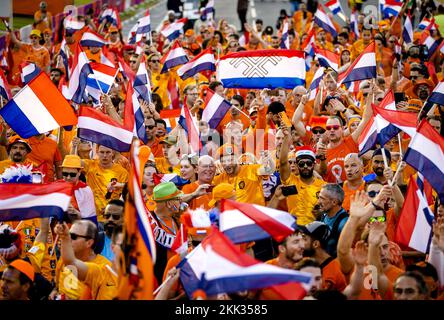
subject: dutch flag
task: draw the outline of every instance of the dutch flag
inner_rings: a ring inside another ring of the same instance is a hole
[[[180,34],[183,33],[183,28],[184,26],[187,22],[187,18],[182,18],[172,23],[167,25],[160,31],[162,35],[168,39],[170,41],[172,41],[179,37]]]
[[[177,73],[183,81],[203,71],[209,70],[214,72],[216,70],[215,61],[214,55],[211,47],[203,51],[193,59],[181,67],[177,71]]]
[[[404,26],[402,34],[403,41],[407,44],[412,43],[413,41],[413,27],[411,18],[410,14],[408,15],[407,15],[405,19]]]
[[[164,182],[172,182],[177,186],[179,187],[190,183],[190,181],[182,178],[178,175],[174,173],[168,174],[155,174],[157,173],[153,174],[153,180],[155,185],[157,185]]]
[[[19,65],[19,68],[21,72],[21,80],[24,85],[28,84],[31,80],[35,78],[41,71],[40,68],[37,67],[35,63],[28,62],[24,62]]]
[[[439,82],[437,86],[436,86],[431,94],[428,99],[429,102],[435,103],[439,105],[444,105],[444,81],[440,81],[442,82]]]
[[[94,73],[88,75],[87,86],[87,90],[89,95],[97,102],[98,102],[102,93],[107,95],[114,82],[117,75],[118,69],[100,63],[92,62],[91,61],[90,65]]]
[[[171,48],[162,58],[160,62],[161,62],[163,66],[161,72],[161,73],[165,73],[169,71],[171,69],[177,66],[182,65],[188,62],[189,60],[186,53],[177,41],[175,41]]]
[[[227,101],[221,96],[214,92],[208,88],[206,98],[205,104],[206,103],[205,109],[203,111],[202,116],[202,120],[206,121],[211,129],[216,129],[226,114],[231,108],[231,104]]]
[[[109,43],[102,37],[102,36],[90,29],[84,33],[80,41],[80,45],[83,47],[102,47]]]
[[[82,103],[84,100],[86,101],[87,96],[85,91],[87,84],[88,75],[93,72],[88,59],[86,55],[82,50],[78,43],[74,57],[72,67],[70,71],[71,78],[69,82],[69,99],[78,104]]]
[[[375,45],[374,41],[366,47],[362,53],[358,56],[350,67],[344,72],[338,75],[338,85],[359,80],[369,79],[376,78],[376,64]]]
[[[285,19],[283,23],[281,39],[280,46],[281,49],[290,49],[289,35],[288,30],[289,32],[289,24],[287,19]]]
[[[105,10],[104,11],[99,18],[99,23],[106,19],[106,21],[119,28],[121,27],[121,24],[119,14],[116,9],[112,8],[109,8]]]
[[[355,35],[355,37],[356,39],[360,37],[360,34],[358,25],[357,14],[356,12],[352,12],[350,18],[350,28]]]
[[[336,54],[328,50],[323,49],[315,47],[314,45],[314,50],[315,54],[317,57],[320,65],[326,68],[331,68],[335,71],[337,72],[339,64],[339,55]]]
[[[311,83],[309,88],[310,92],[309,101],[315,99],[316,94],[318,90],[320,82],[324,76],[325,67],[319,67],[316,72]]]
[[[184,129],[187,134],[189,144],[193,153],[198,153],[202,146],[199,135],[199,131],[197,125],[186,104],[184,104],[182,108],[181,114],[179,120],[179,125]]]
[[[144,115],[139,102],[137,92],[135,92],[130,81],[129,80],[128,85],[124,113],[124,126],[129,130],[133,130],[134,136],[142,140],[146,145],[147,141],[146,131],[144,123]]]
[[[150,102],[152,101],[151,94],[151,86],[149,76],[147,72],[145,60],[145,59],[144,55],[139,65],[139,67],[134,80],[133,86],[134,90],[138,93],[138,98],[140,98],[144,100],[145,101]]]
[[[430,19],[426,17],[424,17],[422,21],[419,24],[417,28],[420,30],[424,30],[427,29],[432,23],[431,30],[436,30],[436,27],[434,21],[435,21],[434,18]]]
[[[0,67],[0,96],[4,98],[6,100],[10,100],[12,97],[12,95],[7,81],[2,69]]]
[[[333,37],[337,37],[337,32],[335,27],[333,23],[329,17],[327,15],[321,5],[319,5],[317,11],[315,12],[314,21],[319,27],[323,29],[328,33],[330,33]]]
[[[383,4],[383,8],[384,18],[389,18],[393,16],[395,17],[398,16],[399,12],[400,12],[402,7],[402,3],[401,1],[391,0],[384,0],[385,4]]]
[[[82,29],[85,25],[86,24],[82,21],[79,21],[72,16],[67,16],[64,21],[64,26],[65,30],[71,33],[75,33],[74,32]]]
[[[59,54],[62,58],[63,62],[65,68],[66,76],[65,75],[66,80],[69,80],[69,56],[65,38],[64,37],[61,43]]]
[[[137,24],[135,41],[136,43],[142,40],[142,37],[148,34],[151,30],[150,13],[148,8],[146,15],[138,20]]]

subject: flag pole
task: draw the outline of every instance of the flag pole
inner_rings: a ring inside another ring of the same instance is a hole
[[[400,160],[397,167],[396,171],[391,181],[389,181],[389,184],[392,188],[395,183],[397,179],[398,175],[400,171],[401,170],[399,170],[401,166],[402,161],[400,158]]]
[[[401,136],[399,132],[398,134],[398,141],[399,147],[400,159],[404,158],[403,157],[403,153],[402,148]]]
[[[153,295],[157,295],[158,293],[166,284],[171,278],[171,276],[168,276],[163,283],[159,286],[157,288],[153,293]]]
[[[57,245],[57,243],[59,239],[59,235],[56,235],[56,237],[54,241],[52,250],[50,254],[50,257],[52,257],[55,251],[55,249]]]

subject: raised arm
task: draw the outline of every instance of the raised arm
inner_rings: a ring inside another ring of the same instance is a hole
[[[357,143],[359,137],[363,131],[365,127],[372,117],[373,115],[373,110],[371,106],[371,103],[376,90],[376,86],[373,82],[372,92],[367,97],[365,108],[363,115],[363,117],[359,125],[355,131],[351,134],[351,136],[356,143]]]
[[[308,99],[308,97],[306,93],[305,95],[303,95],[300,102],[293,115],[292,119],[292,123],[293,125],[296,129],[298,133],[302,137],[306,135],[306,131],[305,127],[302,123],[301,121],[304,111],[306,103]]]
[[[289,129],[285,128],[287,129],[283,129],[284,138],[280,149],[279,160],[280,167],[279,168],[280,175],[281,181],[286,181],[290,176],[291,170],[290,172],[290,167],[288,161],[289,146],[291,141],[291,137],[289,131]]]
[[[357,300],[363,288],[364,280],[364,269],[367,263],[368,253],[365,242],[361,240],[356,243],[354,250],[353,251],[353,258],[355,266],[353,272],[351,276],[349,285],[344,289],[343,293],[347,296],[348,300]]]
[[[379,222],[375,222],[370,225],[370,230],[368,240],[368,244],[369,248],[368,253],[368,263],[370,267],[376,268],[377,280],[377,290],[383,298],[389,286],[389,281],[383,270],[380,254],[380,247],[385,236],[384,234],[386,228],[385,224]]]

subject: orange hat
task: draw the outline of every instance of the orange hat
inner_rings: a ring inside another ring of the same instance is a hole
[[[221,183],[215,187],[212,191],[212,198],[209,202],[208,204],[211,208],[215,206],[216,202],[221,200],[222,199],[229,199],[235,196],[235,193],[232,184],[225,183]]]
[[[423,85],[427,85],[428,86],[430,91],[434,91],[433,90],[435,86],[431,80],[427,79],[421,79],[423,80],[418,80],[413,87],[413,91],[415,94],[419,86]]]
[[[193,29],[189,29],[185,32],[185,36],[189,37],[193,35],[194,35],[194,33]]]
[[[408,102],[407,110],[409,111],[418,112],[420,111],[423,105],[423,102],[419,99],[409,99]]]
[[[33,282],[35,277],[35,272],[33,266],[28,262],[24,260],[20,259],[17,259],[12,262],[8,265],[19,271],[25,275]]]
[[[188,209],[187,212],[183,213],[180,218],[181,222],[186,228],[188,234],[195,235],[208,235],[211,231],[211,221],[209,215],[207,211],[203,209],[199,209],[193,210]]]
[[[48,28],[47,28],[43,30],[43,34],[49,33],[47,34],[52,34],[52,30]]]
[[[114,26],[111,26],[108,30],[109,33],[116,32],[118,32],[118,28]]]
[[[31,32],[29,37],[34,36],[32,35],[36,36],[40,38],[41,36],[41,31],[37,29],[33,29]]]
[[[310,121],[309,125],[312,129],[316,127],[320,127],[326,130],[326,123],[328,119],[328,117],[324,116],[312,116],[310,120]]]
[[[32,149],[28,142],[17,135],[14,135],[9,138],[7,149],[7,150],[9,154],[10,148],[11,148],[13,144],[17,143],[21,143],[25,145],[29,154],[32,150]]]
[[[216,153],[218,159],[219,159],[223,156],[229,155],[233,155],[237,156],[239,153],[238,149],[235,145],[226,143],[219,148]]]

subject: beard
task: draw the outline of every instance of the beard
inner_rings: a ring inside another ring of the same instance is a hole
[[[108,222],[104,224],[104,230],[107,236],[111,237],[112,234],[114,230],[117,226],[115,223],[111,222]]]
[[[374,168],[374,172],[377,176],[382,177],[384,173],[384,169],[380,168],[376,168],[375,170]]]
[[[301,177],[307,179],[312,177],[313,175],[313,170],[300,170],[299,173]]]
[[[315,250],[312,248],[308,249],[304,249],[303,253],[303,257],[313,257],[315,254]]]

